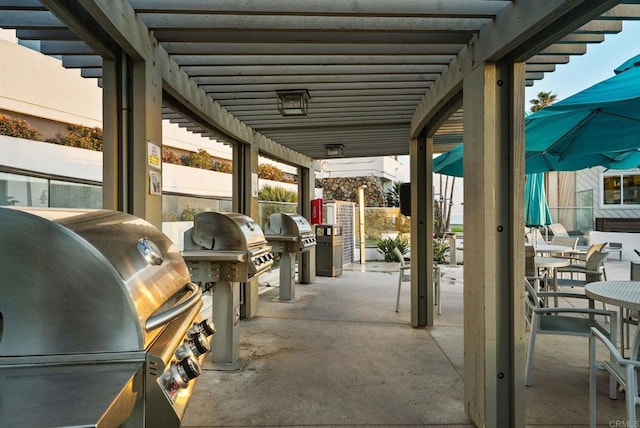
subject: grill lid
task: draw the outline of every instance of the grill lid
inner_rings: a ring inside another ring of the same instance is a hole
[[[252,218],[242,214],[231,212],[203,212],[196,215],[194,219],[194,225],[192,233],[192,238],[195,243],[207,249],[219,251],[228,250],[245,251],[268,245],[261,228]]]
[[[313,233],[310,223],[308,222],[306,218],[298,214],[284,213],[272,213],[269,219],[269,223],[266,229],[268,235],[297,236],[295,237],[301,236],[312,235]]]
[[[154,330],[170,317],[176,307],[195,302],[197,291],[189,287],[190,278],[186,265],[176,248],[159,230],[145,220],[116,211],[102,210],[91,211],[25,210],[0,208],[0,316],[3,320],[3,330],[0,334],[0,356],[33,355],[135,351],[145,349],[157,334]]]

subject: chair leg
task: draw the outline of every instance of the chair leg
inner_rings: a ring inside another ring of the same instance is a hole
[[[628,323],[625,322],[627,318],[626,317],[624,308],[620,307],[619,312],[620,310],[620,316],[621,324],[620,322],[621,348],[621,355],[624,359],[625,355],[625,351],[628,347],[629,335],[628,327]],[[627,308],[626,312],[629,313],[629,311]]]
[[[442,314],[441,295],[441,290],[439,281],[434,285],[435,287],[435,295],[436,295],[435,299],[437,306],[437,314],[440,315]]]
[[[532,371],[532,367],[534,352],[536,336],[536,331],[538,327],[539,322],[535,313],[531,323],[532,324],[529,341],[528,348],[525,373],[526,379],[525,386],[531,386]]]
[[[596,428],[596,374],[597,370],[596,357],[596,342],[592,340],[592,337],[590,337],[589,346],[589,362],[590,360],[589,368],[590,372],[589,377],[589,424],[590,428]]]
[[[638,421],[636,419],[636,400],[638,396],[638,387],[637,383],[632,381],[634,378],[634,373],[635,367],[628,365],[626,367],[626,374],[627,378],[625,394],[626,408],[627,422],[626,426],[631,427],[637,426]]]
[[[402,278],[403,274],[401,271],[399,274],[398,280],[398,284],[397,295],[395,312],[398,312],[399,310],[399,304],[401,288]]]

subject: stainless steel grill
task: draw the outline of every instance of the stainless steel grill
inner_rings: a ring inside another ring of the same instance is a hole
[[[194,282],[213,283],[221,281],[240,282],[245,282],[269,269],[273,264],[273,255],[261,229],[255,221],[246,215],[230,212],[203,212],[195,216],[193,227],[185,232],[183,257],[189,262],[189,268]]]
[[[209,349],[214,328],[211,321],[202,319],[199,313],[202,303],[200,288],[191,282],[186,264],[173,244],[155,227],[142,219],[116,211],[35,210],[0,208],[0,397],[0,413],[6,426],[123,426],[178,427],[205,356]]]
[[[239,356],[240,282],[246,282],[271,268],[275,259],[259,225],[251,218],[243,214],[228,212],[205,212],[195,215],[194,226],[185,232],[183,257],[187,261],[192,280],[205,288],[213,288],[213,319],[218,329],[213,345],[212,360],[216,369],[229,370],[235,369],[243,363]]]
[[[295,301],[295,266],[296,254],[311,251],[316,245],[316,237],[309,222],[302,216],[297,214],[279,213],[271,213],[269,223],[266,229],[266,238],[273,247],[273,251],[280,254],[280,268],[279,299],[286,302]]]
[[[289,252],[287,253],[306,252],[316,245],[316,237],[309,223],[306,218],[298,214],[280,213],[272,213],[269,219],[269,223],[265,231],[265,238],[272,244],[274,252],[281,253]]]

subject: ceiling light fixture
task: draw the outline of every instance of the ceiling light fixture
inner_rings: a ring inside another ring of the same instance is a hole
[[[341,144],[333,144],[331,145],[325,145],[325,154],[326,158],[339,158],[343,157],[343,150],[344,146]]]
[[[308,104],[310,97],[308,91],[304,88],[299,90],[280,90],[276,91],[278,98],[278,109],[283,116],[306,116],[308,112]]]

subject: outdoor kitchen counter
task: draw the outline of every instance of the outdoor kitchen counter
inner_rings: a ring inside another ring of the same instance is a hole
[[[141,406],[143,382],[143,361],[133,362],[111,362],[99,364],[94,363],[63,365],[5,366],[0,368],[0,414],[2,418],[0,425],[8,427],[28,427],[77,426],[108,427],[119,426],[128,419],[136,405]]]

